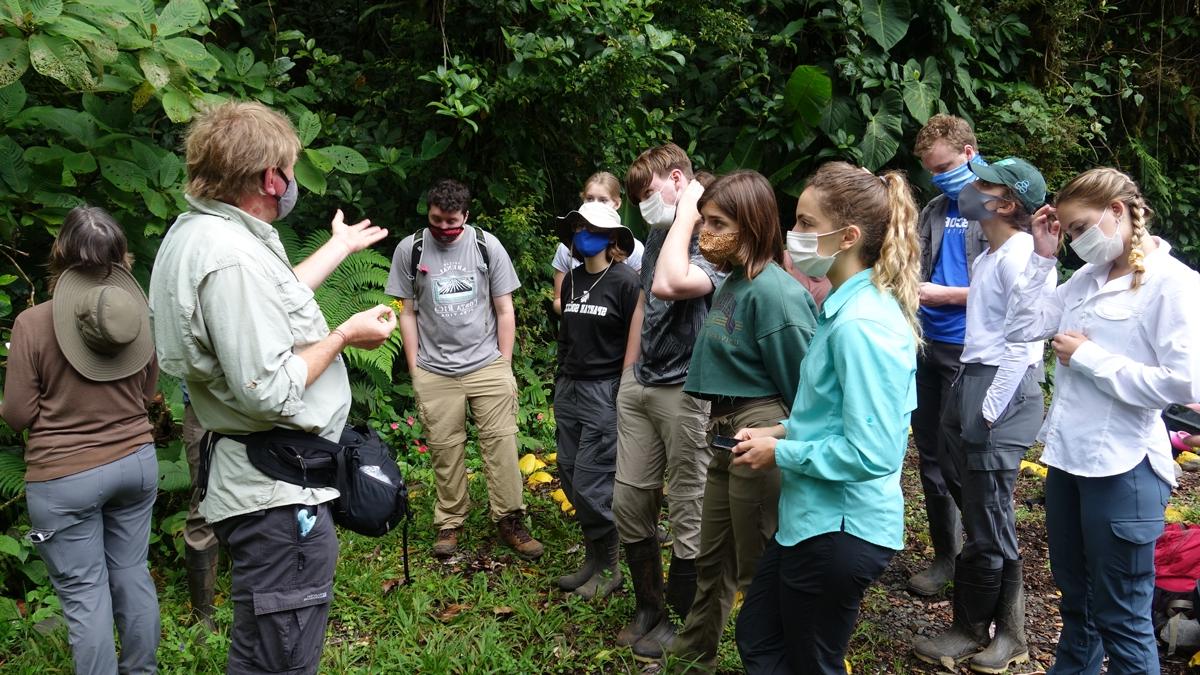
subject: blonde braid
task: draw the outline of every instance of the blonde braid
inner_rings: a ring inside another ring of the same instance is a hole
[[[1140,287],[1145,268],[1144,260],[1145,256],[1142,246],[1144,237],[1148,234],[1146,226],[1146,212],[1148,208],[1140,194],[1128,203],[1130,214],[1132,230],[1131,241],[1131,248],[1128,261],[1133,270],[1131,287],[1134,291]]]
[[[910,186],[901,172],[892,171],[881,176],[887,191],[887,199],[889,215],[878,260],[874,264],[874,282],[879,289],[890,292],[899,303],[912,330],[919,347],[923,343],[921,325],[918,317],[920,274],[920,254],[917,221],[918,214]]]
[[[1120,201],[1129,209],[1131,226],[1130,250],[1128,261],[1133,271],[1131,287],[1134,291],[1140,287],[1145,270],[1145,255],[1142,247],[1149,230],[1148,224],[1154,212],[1147,204],[1136,182],[1128,175],[1116,169],[1108,167],[1100,167],[1085,172],[1071,180],[1057,195],[1056,202],[1058,206],[1071,202],[1078,202],[1096,209],[1107,209],[1112,202]]]

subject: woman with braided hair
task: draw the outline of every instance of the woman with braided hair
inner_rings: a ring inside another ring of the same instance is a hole
[[[1200,293],[1200,275],[1171,256],[1168,243],[1149,234],[1148,222],[1152,214],[1134,180],[1112,168],[1096,168],[1075,177],[1058,193],[1056,205],[1040,208],[1032,220],[1035,248],[1009,302],[1006,323],[1007,340],[1020,341],[1051,339],[1058,360],[1054,398],[1039,435],[1045,446],[1042,461],[1050,466],[1046,484],[1046,518],[1052,574],[1061,592],[1062,630],[1051,674],[1099,674],[1105,654],[1111,675],[1160,673],[1151,617],[1154,544],[1163,529],[1163,512],[1174,478],[1169,440],[1159,411],[1170,403],[1200,400],[1200,348],[1193,342],[1200,333],[1200,317],[1184,310]],[[1053,290],[1043,283],[1054,271],[1063,233],[1086,264]]]

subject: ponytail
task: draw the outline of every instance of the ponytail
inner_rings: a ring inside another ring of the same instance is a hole
[[[879,258],[874,265],[874,282],[878,288],[891,293],[899,303],[918,342],[921,343],[921,328],[917,313],[919,308],[920,254],[917,224],[918,213],[909,184],[900,172],[892,171],[881,176],[887,190],[888,218],[884,231]]]

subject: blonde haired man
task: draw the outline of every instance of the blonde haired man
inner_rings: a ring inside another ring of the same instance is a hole
[[[329,503],[338,496],[337,489],[305,487],[269,477],[251,464],[245,445],[228,437],[280,428],[303,431],[338,442],[350,408],[350,390],[341,350],[347,346],[372,349],[383,343],[397,325],[391,309],[381,305],[357,314],[330,332],[312,293],[346,256],[383,238],[387,232],[365,221],[347,226],[339,210],[332,221],[333,235],[328,243],[293,269],[271,222],[289,215],[299,196],[293,168],[301,145],[288,118],[258,103],[228,102],[195,120],[186,137],[188,210],[175,221],[159,248],[149,288],[156,348],[162,370],[185,380],[199,424],[214,434],[206,445],[197,486],[205,493],[198,509],[231,553],[233,615],[227,673],[316,673],[320,662],[338,549]]]

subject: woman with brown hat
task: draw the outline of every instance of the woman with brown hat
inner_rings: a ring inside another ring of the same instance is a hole
[[[157,489],[158,467],[146,406],[154,394],[158,376],[146,297],[129,270],[126,238],[119,224],[101,208],[79,206],[68,213],[50,252],[52,300],[23,311],[14,321],[0,416],[16,431],[29,430],[25,452],[27,500],[32,528],[28,535],[46,564],[66,617],[76,673],[155,673],[160,627],[156,591],[147,566],[150,523]],[[113,638],[114,621],[123,647],[118,663]]]

